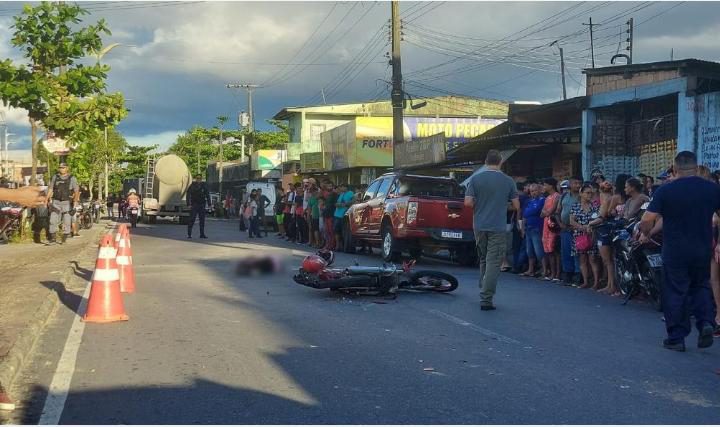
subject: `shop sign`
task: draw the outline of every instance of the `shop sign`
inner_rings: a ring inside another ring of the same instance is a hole
[[[411,141],[398,144],[394,147],[395,164],[395,168],[400,168],[427,165],[431,165],[439,163],[446,159],[446,146],[444,133],[440,133],[427,137],[418,138]]]
[[[464,143],[468,140],[479,135],[504,122],[504,120],[494,119],[468,118],[439,118],[417,117],[406,117],[404,120],[406,131],[414,139],[435,135],[442,132],[445,136],[448,150],[454,148],[458,145]]]
[[[48,131],[45,137],[42,142],[43,146],[47,151],[56,155],[67,155],[71,150],[68,141],[58,136],[52,131]]]
[[[251,162],[251,170],[270,170],[279,168],[286,158],[286,150],[258,150],[252,153]]]
[[[697,122],[699,127],[698,131],[700,163],[706,166],[712,171],[720,169],[720,93],[709,93],[696,97],[700,99],[696,102],[703,108],[697,114],[698,118]]]

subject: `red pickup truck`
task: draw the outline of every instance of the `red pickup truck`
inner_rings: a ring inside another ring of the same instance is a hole
[[[353,252],[358,244],[363,242],[373,246],[380,246],[382,257],[387,261],[398,261],[403,250],[407,250],[414,259],[424,254],[433,254],[441,250],[449,250],[451,258],[465,265],[473,265],[477,259],[473,229],[473,208],[465,207],[462,189],[454,179],[437,177],[391,173],[383,175],[369,185],[362,202],[356,204],[349,208],[344,219],[344,251]]]

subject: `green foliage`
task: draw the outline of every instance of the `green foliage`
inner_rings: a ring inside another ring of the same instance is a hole
[[[96,132],[77,146],[75,150],[67,156],[66,160],[70,167],[71,172],[78,180],[82,184],[89,184],[98,180],[100,175],[104,172],[105,161],[107,161],[111,167],[110,174],[111,179],[117,173],[115,165],[124,155],[128,149],[128,145],[124,137],[113,129],[108,129],[108,141],[105,145],[104,132]]]
[[[182,158],[193,173],[204,173],[208,161],[219,161],[219,145],[212,142],[220,139],[220,129],[216,127],[207,129],[199,126],[195,126],[182,135],[178,136],[177,142],[170,147],[168,152],[175,154]],[[286,125],[281,122],[273,121],[267,121],[280,129],[276,131],[256,131],[254,149],[284,149],[284,144],[289,143],[289,136]],[[223,138],[234,138],[234,142],[223,145],[223,159],[227,161],[237,160],[241,158],[241,137],[245,133],[246,145],[246,159],[250,154],[250,136],[246,131],[234,130],[223,130]],[[200,169],[198,172],[198,158]]]
[[[99,63],[90,66],[78,64],[77,61],[103,49],[102,36],[111,34],[104,20],[83,27],[81,17],[88,13],[75,4],[60,2],[43,2],[37,6],[25,5],[22,13],[14,18],[12,45],[22,50],[28,63],[14,63],[8,59],[0,61],[0,99],[10,106],[27,110],[30,118],[33,140],[33,170],[37,161],[37,140],[35,132],[39,124],[66,139],[73,145],[83,145],[96,138],[98,131],[116,124],[127,115],[122,94],[105,94],[105,82],[109,68]],[[78,148],[87,151],[88,147]]]

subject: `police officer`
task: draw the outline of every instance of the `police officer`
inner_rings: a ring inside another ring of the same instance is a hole
[[[676,155],[674,163],[674,176],[671,182],[664,184],[655,191],[651,202],[641,220],[640,230],[646,237],[653,228],[656,221],[662,218],[663,243],[662,248],[662,258],[665,277],[662,292],[662,302],[668,338],[662,343],[668,350],[685,351],[685,339],[691,332],[690,314],[695,316],[695,325],[699,332],[697,346],[702,349],[713,345],[713,326],[715,315],[712,293],[709,283],[711,257],[713,253],[712,242],[712,222],[713,214],[720,211],[720,187],[716,184],[697,176],[697,158],[693,152],[683,151]]]
[[[50,211],[50,244],[55,243],[56,234],[58,230],[58,226],[61,220],[63,221],[63,229],[62,244],[66,241],[67,237],[71,232],[72,213],[73,205],[79,201],[80,194],[78,182],[74,176],[70,174],[66,163],[60,163],[59,167],[59,171],[51,180],[47,200]]]
[[[189,187],[186,194],[187,204],[191,209],[191,215],[188,223],[187,236],[189,240],[192,236],[192,230],[196,217],[199,217],[200,238],[207,238],[204,232],[205,223],[206,207],[207,206],[211,205],[210,194],[206,183],[202,181],[202,175],[199,174],[194,176],[195,180]]]

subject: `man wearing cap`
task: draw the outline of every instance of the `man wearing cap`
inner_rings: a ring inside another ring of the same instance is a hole
[[[54,245],[59,224],[62,218],[63,226],[63,234],[61,243],[64,243],[71,232],[71,223],[72,225],[71,213],[74,204],[79,202],[80,190],[78,183],[75,177],[69,173],[69,169],[67,164],[63,162],[59,166],[59,171],[51,180],[47,197],[47,201],[50,211],[50,227],[49,225],[50,236],[49,243]]]
[[[572,228],[570,222],[570,211],[573,205],[579,202],[579,191],[583,180],[579,177],[572,177],[568,180],[561,182],[562,195],[559,204],[559,223],[561,230],[561,268],[564,278],[565,283],[569,285],[576,283],[580,280],[579,258],[572,255],[573,241],[573,237]]]
[[[187,204],[191,209],[191,215],[188,223],[187,234],[188,239],[192,238],[192,231],[196,217],[199,217],[199,222],[200,238],[207,238],[204,231],[205,225],[206,206],[212,205],[211,204],[210,194],[206,183],[202,181],[202,175],[199,174],[195,175],[195,180],[188,189],[186,194]]]

